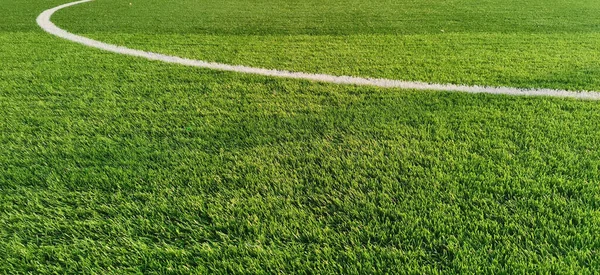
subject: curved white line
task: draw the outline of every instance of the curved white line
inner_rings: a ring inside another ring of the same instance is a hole
[[[340,84],[365,85],[388,88],[396,88],[420,90],[451,91],[456,92],[497,94],[527,96],[546,96],[596,100],[600,100],[600,93],[593,91],[573,91],[549,89],[528,89],[508,87],[493,87],[427,83],[386,79],[366,78],[347,76],[338,76],[323,74],[317,74],[268,69],[226,64],[189,59],[133,49],[105,43],[70,33],[58,27],[50,21],[51,16],[58,10],[83,3],[90,2],[94,0],[82,0],[61,5],[47,10],[41,13],[36,20],[38,25],[47,32],[54,35],[77,43],[111,52],[165,62],[217,70],[276,77],[299,79]]]

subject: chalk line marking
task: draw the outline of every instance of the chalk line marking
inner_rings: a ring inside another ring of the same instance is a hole
[[[50,21],[51,17],[56,11],[72,6],[92,1],[94,0],[82,0],[61,5],[47,10],[41,13],[36,20],[38,25],[47,32],[58,37],[87,46],[111,52],[153,60],[190,66],[225,71],[284,78],[298,79],[339,84],[362,85],[391,88],[456,92],[498,94],[520,96],[544,96],[596,100],[600,100],[600,92],[592,91],[573,91],[549,89],[529,89],[509,87],[494,87],[428,83],[376,78],[366,78],[347,76],[339,76],[324,74],[318,74],[259,68],[246,66],[234,65],[196,60],[127,48],[98,41],[71,33],[60,28]]]

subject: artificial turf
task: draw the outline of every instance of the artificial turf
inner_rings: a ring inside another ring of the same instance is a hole
[[[594,101],[465,94],[333,85],[220,72],[159,63],[94,50],[44,34],[33,19],[43,10],[65,2],[51,1],[12,1],[1,5],[0,38],[0,273],[423,273],[454,272],[521,273],[530,272],[591,273],[599,268],[600,224],[600,105]],[[276,50],[297,37],[305,37],[307,48],[323,49],[323,37],[332,37],[331,48],[360,45],[359,37],[381,34],[400,41],[428,34],[415,28],[438,24],[444,17],[414,17],[413,25],[370,15],[381,13],[352,9],[356,1],[325,1],[337,8],[302,8],[283,1],[260,1],[256,9],[271,13],[256,20],[233,9],[243,1],[227,1],[230,5],[193,1],[97,1],[59,12],[53,21],[68,30],[158,51],[278,68],[292,67],[322,72],[361,73],[361,63],[330,62],[325,57],[320,68],[291,56],[292,64]],[[553,36],[558,40],[580,39],[588,47],[564,48],[585,59],[563,56],[565,63],[594,67],[594,17],[575,17],[592,9],[592,1],[576,1],[569,9],[560,5],[512,4],[514,9],[528,14],[501,13],[495,21],[472,10],[475,1],[453,1],[453,5],[471,16],[473,35]],[[593,72],[574,68],[568,73],[585,77],[549,78],[544,86],[598,89]],[[415,13],[431,14],[446,1],[404,2]],[[514,78],[461,77],[460,71],[454,80],[518,85]],[[261,53],[238,41],[258,41],[265,36],[282,40],[283,44],[267,43]],[[390,14],[406,12],[387,7],[383,0],[361,6]],[[345,8],[358,19],[318,25],[318,18],[344,19]],[[479,1],[478,11],[492,13],[501,1]],[[285,11],[296,8],[315,21],[285,17]],[[402,79],[412,76],[383,67],[380,72]],[[546,22],[546,28],[536,33],[527,22]],[[236,45],[234,50],[215,51],[221,41]],[[467,35],[471,30],[466,22],[452,35]],[[360,52],[351,54],[383,64],[381,60]],[[139,6],[145,7],[129,18],[122,15]],[[521,85],[538,85],[545,78],[539,77]],[[549,68],[544,57],[530,56]],[[198,39],[211,36],[208,47]],[[340,16],[331,16],[323,10],[338,11]],[[213,14],[213,21],[196,19]],[[481,48],[492,47],[480,38]],[[414,77],[423,76],[414,65]],[[377,73],[366,65],[365,74]],[[515,38],[514,47],[525,47]],[[271,17],[274,24],[260,24]],[[188,48],[181,41],[194,40]],[[494,66],[509,66],[494,60]]]
[[[296,71],[443,83],[531,88],[554,88],[572,90],[600,90],[600,65],[600,35],[596,32],[600,27],[600,6],[589,0],[568,1],[558,0],[511,1],[436,0],[406,1],[318,0],[296,1],[268,0],[256,1],[238,0],[214,1],[182,0],[166,3],[160,0],[146,0],[138,2],[132,0],[131,5],[126,1],[98,1],[77,6],[57,13],[54,20],[67,30],[103,41],[133,48],[210,61]]]

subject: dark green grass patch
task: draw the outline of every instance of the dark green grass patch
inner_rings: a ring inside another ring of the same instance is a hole
[[[438,0],[404,1],[376,0],[372,1],[350,0],[309,0],[301,1],[279,0],[260,0],[256,1],[232,0],[213,1],[207,0],[180,0],[176,1],[142,0],[119,1],[97,0],[91,3],[70,8],[68,12],[59,13],[57,19],[64,22],[69,29],[78,32],[114,32],[118,29],[121,33],[174,34],[255,35],[296,35],[405,34],[438,34],[443,30],[447,32],[476,33],[597,33],[600,20],[596,15],[600,12],[600,8],[594,1],[588,0],[565,1],[561,0],[500,1],[494,0],[456,0],[442,1]]]
[[[11,3],[4,8],[22,11],[12,30],[0,33],[0,258],[0,273],[69,273],[415,273],[532,272],[581,273],[597,271],[600,225],[600,150],[600,106],[597,102],[542,98],[526,98],[342,86],[250,76],[169,65],[97,51],[49,36],[36,29],[33,19],[43,9],[57,5],[57,1]]]

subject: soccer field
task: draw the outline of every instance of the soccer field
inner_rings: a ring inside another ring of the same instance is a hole
[[[0,14],[0,273],[350,273],[585,273],[600,269],[600,101],[561,98],[514,96],[343,85],[227,72],[164,63],[93,49],[46,33],[35,22],[41,12],[68,2],[63,0],[3,0]],[[310,73],[448,84],[600,92],[600,5],[590,0],[473,1],[305,0],[216,1],[200,0],[98,0],[59,10],[51,20],[62,29],[92,39],[129,48],[211,62]]]

